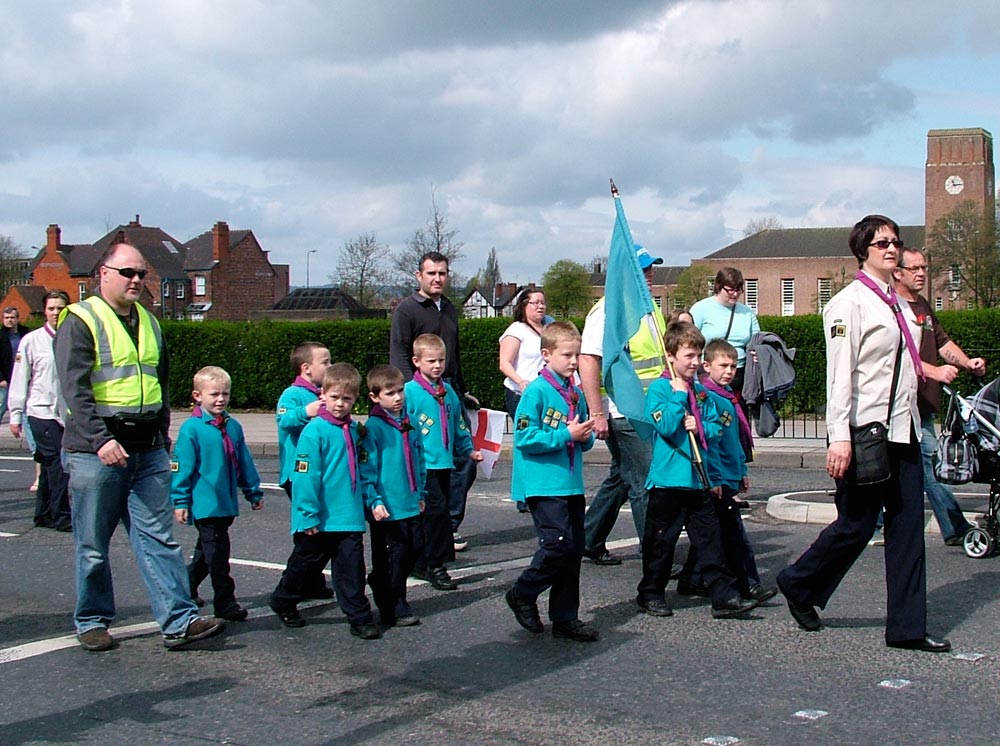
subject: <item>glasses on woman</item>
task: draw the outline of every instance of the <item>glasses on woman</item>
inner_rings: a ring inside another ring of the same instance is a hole
[[[547,303],[543,300],[535,300],[529,301],[525,304],[538,307],[545,307]]]
[[[738,295],[742,292],[742,288],[737,288],[725,286],[721,289],[725,292],[730,295]]]
[[[880,239],[869,244],[868,247],[876,247],[883,251],[887,250],[891,246],[892,246],[898,249],[903,247],[903,240],[895,239],[890,240],[886,239]]]

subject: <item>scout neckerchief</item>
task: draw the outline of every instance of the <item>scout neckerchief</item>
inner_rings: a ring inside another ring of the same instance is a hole
[[[692,416],[695,418],[698,437],[703,449],[707,449],[707,439],[705,433],[700,410],[697,403],[694,392],[694,381],[687,381],[687,392],[688,406],[691,411]],[[669,367],[663,371],[661,377],[668,380],[672,380]]]
[[[228,415],[224,413],[210,420],[205,420],[209,424],[219,429],[223,441],[225,456],[228,463],[232,466],[238,479],[240,475],[240,471],[235,446],[229,434],[226,426],[229,419]],[[190,416],[204,420],[204,413],[200,405],[195,405]]]
[[[742,407],[741,396],[728,387],[724,387],[707,376],[701,382],[705,388],[718,394],[727,399],[733,404],[737,414],[740,445],[748,456],[752,453],[753,445],[752,431]]]
[[[370,415],[381,419],[402,434],[404,458],[411,493],[417,491],[417,482],[408,432],[413,429],[408,416],[403,412],[401,418],[398,419],[377,403],[370,411]]]
[[[312,382],[300,375],[294,379],[292,386],[304,388],[314,394],[318,397],[321,393],[321,389]]]
[[[579,395],[572,384],[571,379],[566,379],[565,384],[561,384],[548,367],[544,367],[538,374],[556,390],[567,405],[569,410],[567,420],[567,424],[575,419],[576,415],[576,407],[579,401]],[[571,440],[567,446],[570,468],[572,470],[574,466],[575,454],[575,442]]]
[[[47,321],[43,327],[48,335],[49,335],[52,340],[55,336],[55,330]]]
[[[878,285],[865,272],[859,271],[855,276],[857,280],[870,289],[889,306],[895,316],[896,322],[902,334],[917,375],[920,381],[925,381],[925,375],[920,357],[909,329],[909,325],[903,315],[896,292],[890,284],[887,296]]]
[[[438,401],[439,407],[439,415],[442,443],[446,451],[449,447],[447,410],[445,402],[446,394],[446,389],[443,382],[439,379],[436,386],[432,385],[424,376],[419,369],[414,372],[413,380]]]
[[[352,420],[349,413],[346,418],[342,419],[337,418],[326,408],[325,404],[321,404],[317,416],[334,425],[341,428],[348,454],[349,471],[351,479],[352,491],[356,491],[357,487],[357,454],[350,427]]]

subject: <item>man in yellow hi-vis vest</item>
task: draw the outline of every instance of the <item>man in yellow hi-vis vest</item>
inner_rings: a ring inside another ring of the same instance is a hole
[[[585,555],[598,565],[619,565],[622,560],[608,551],[606,542],[625,500],[629,500],[633,519],[639,539],[643,536],[648,495],[644,486],[652,455],[652,443],[640,438],[627,418],[621,415],[601,385],[605,318],[603,297],[588,314],[583,332],[579,369],[582,389],[595,424],[595,437],[606,441],[612,460],[609,474],[596,493],[585,514]],[[645,323],[629,341],[629,350],[635,372],[645,388],[662,374],[666,364],[663,340],[666,325],[659,308],[654,308],[654,320],[659,333],[655,335]],[[651,289],[654,266],[663,262],[662,258],[652,257],[644,247],[636,245],[636,254],[648,285]]]
[[[107,651],[116,645],[108,630],[115,617],[115,601],[108,555],[110,540],[119,522],[125,524],[166,648],[179,648],[223,631],[224,621],[199,616],[192,600],[181,549],[173,535],[173,507],[170,501],[168,359],[157,320],[138,303],[147,269],[143,256],[135,247],[113,242],[98,262],[100,292],[66,308],[53,345],[65,411],[64,447],[70,479],[76,559],[77,601],[74,620],[80,645],[88,651]]]

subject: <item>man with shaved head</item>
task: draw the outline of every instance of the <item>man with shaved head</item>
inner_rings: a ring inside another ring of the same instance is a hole
[[[138,303],[147,271],[144,257],[135,247],[118,241],[108,248],[98,262],[100,291],[66,308],[55,338],[55,357],[65,409],[64,449],[70,478],[76,558],[77,602],[74,619],[80,646],[89,651],[107,651],[116,645],[108,630],[115,617],[115,602],[108,554],[110,541],[119,522],[124,523],[166,647],[173,650],[223,631],[224,621],[200,617],[192,600],[181,550],[173,535],[173,508],[170,500],[168,358],[157,320]]]

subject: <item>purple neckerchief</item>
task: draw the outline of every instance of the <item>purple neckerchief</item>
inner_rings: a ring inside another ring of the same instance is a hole
[[[559,394],[568,407],[568,413],[567,424],[573,420],[576,416],[576,407],[579,401],[579,395],[572,384],[570,379],[566,379],[565,384],[561,384],[547,366],[540,371],[539,376],[549,383]],[[575,457],[575,442],[571,440],[567,446],[570,468],[573,469]]]
[[[401,418],[397,418],[387,411],[380,405],[376,404],[370,411],[370,415],[379,418],[401,433],[403,443],[404,457],[410,489],[412,493],[417,490],[417,482],[408,432],[413,429],[408,416],[403,412]]]
[[[896,322],[902,334],[917,375],[921,381],[926,381],[921,360],[907,323],[903,315],[896,292],[890,284],[888,295],[884,294],[876,282],[861,270],[854,276],[857,280],[870,289],[882,300],[888,305],[895,315]]]
[[[739,439],[747,457],[752,453],[753,445],[752,431],[742,407],[741,397],[728,386],[722,386],[707,376],[701,380],[702,385],[710,391],[714,392],[727,399],[733,404],[737,414],[739,430]]]
[[[229,419],[229,415],[224,413],[205,422],[219,429],[222,437],[226,459],[235,471],[238,479],[240,475],[240,471],[235,446],[228,432],[226,425]],[[204,413],[200,405],[195,405],[190,416],[204,420]]]
[[[446,450],[449,448],[448,425],[447,409],[445,404],[446,390],[443,382],[439,379],[436,387],[431,384],[424,376],[419,369],[414,372],[413,380],[417,382],[422,388],[438,400],[440,413],[439,415],[443,445]]]
[[[344,419],[340,419],[336,417],[326,408],[325,404],[321,404],[317,414],[318,417],[338,427],[342,430],[348,455],[349,469],[352,487],[352,491],[357,491],[357,454],[350,426],[352,421],[350,415]]]
[[[703,449],[707,449],[707,441],[702,420],[700,408],[698,407],[694,392],[694,381],[687,381],[687,393],[688,405],[692,415],[695,418],[698,437]],[[669,367],[663,371],[661,377],[668,380],[672,379]]]
[[[46,322],[43,327],[50,338],[54,338],[56,332],[54,328],[50,324]]]
[[[314,394],[318,397],[321,393],[321,389],[312,382],[300,375],[294,379],[292,386],[304,388]]]

